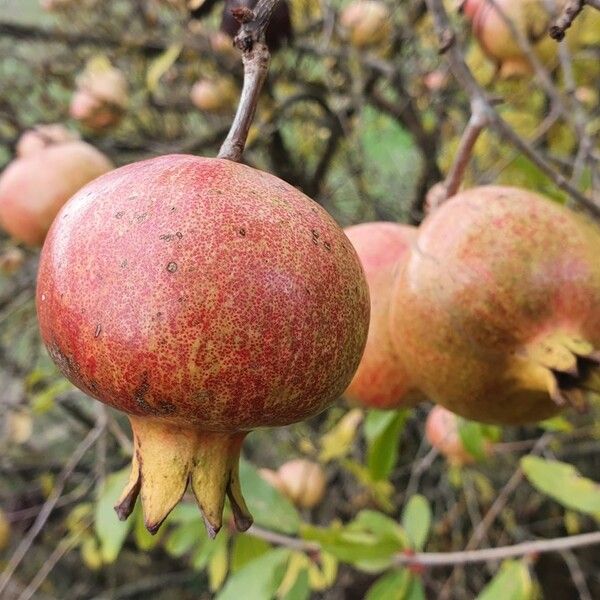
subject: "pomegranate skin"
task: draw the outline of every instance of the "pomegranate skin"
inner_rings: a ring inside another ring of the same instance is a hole
[[[252,523],[239,489],[237,459],[245,432],[257,427],[284,425],[307,418],[325,409],[343,392],[358,365],[367,335],[369,312],[368,290],[356,253],[340,228],[322,208],[293,187],[271,175],[231,161],[172,154],[113,170],[79,192],[63,209],[51,229],[41,257],[37,291],[37,304],[41,333],[53,359],[73,383],[92,396],[130,415],[137,449],[130,482],[117,508],[120,517],[128,516],[140,488],[147,527],[154,532],[184,492],[189,477],[211,535],[220,529],[224,494],[230,495],[238,528],[245,529]]]
[[[370,293],[371,309],[369,332],[365,349],[359,367],[345,393],[346,397],[352,402],[367,408],[387,409],[414,406],[419,400],[419,396],[414,391],[409,377],[392,345],[389,332],[389,317],[390,295],[397,264],[409,253],[417,235],[417,229],[410,226],[387,222],[374,222],[360,224],[346,228],[345,232],[357,252],[366,275]]]
[[[497,424],[522,424],[553,416],[567,403],[582,406],[584,389],[600,388],[597,349],[600,345],[600,229],[567,209],[526,190],[487,185],[461,192],[428,217],[422,224],[415,248],[397,276],[392,297],[391,320],[392,342],[416,384],[435,402],[466,418]]]
[[[11,162],[0,178],[0,226],[15,238],[31,246],[41,245],[51,224],[62,205],[78,190],[96,177],[112,169],[113,165],[106,156],[87,143],[75,141],[48,146]]]

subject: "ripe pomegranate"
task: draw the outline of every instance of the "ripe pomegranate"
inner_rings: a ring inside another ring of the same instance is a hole
[[[509,187],[485,186],[461,192],[440,207],[422,223],[414,252],[410,254],[395,280],[391,304],[391,340],[416,385],[437,403],[466,418],[489,423],[518,424],[549,418],[567,404],[582,406],[584,389],[600,390],[600,228],[571,211],[527,190]]]
[[[114,167],[106,156],[87,143],[78,140],[52,145],[12,161],[4,171],[0,179],[0,226],[16,239],[33,246],[41,245],[51,224],[62,205],[76,192],[88,182]]]
[[[358,369],[345,393],[348,399],[365,407],[383,409],[414,405],[419,399],[413,390],[409,377],[392,345],[389,332],[389,316],[390,294],[397,263],[407,255],[416,238],[417,231],[414,227],[393,223],[375,222],[357,225],[345,229],[346,234],[352,243],[361,261],[369,286],[371,305],[371,312],[369,332],[366,347]]]
[[[544,0],[494,0],[499,10],[486,0],[466,0],[462,7],[463,12],[471,22],[473,32],[485,54],[497,64],[501,77],[522,76],[528,75],[533,71],[531,63],[503,18],[502,13],[511,20],[516,29],[527,37],[539,59],[546,63],[551,63],[558,58],[558,44],[548,36],[548,28],[553,17]],[[574,22],[575,31],[570,30],[567,36],[568,43],[572,44],[576,41],[578,25]],[[558,13],[565,5],[567,0],[556,0],[556,9]]]
[[[193,86],[190,93],[190,98],[193,104],[201,110],[212,113],[217,113],[231,111],[234,107],[239,94],[233,81],[225,78],[219,78],[214,80],[205,78],[197,81]]]
[[[278,479],[281,483],[284,493],[294,504],[300,508],[312,508],[318,505],[321,501],[325,493],[326,485],[326,476],[321,466],[317,463],[304,459],[293,459],[281,465],[277,472]]]
[[[345,34],[353,45],[358,48],[364,48],[379,45],[388,40],[391,34],[391,15],[388,6],[379,0],[356,0],[345,7],[340,16],[340,24]]]
[[[84,71],[77,79],[77,89],[72,98],[69,110],[71,117],[81,122],[90,129],[99,131],[118,124],[122,117],[128,102],[128,87],[126,78],[120,70],[112,66],[106,57],[100,56],[92,59],[88,62]]]
[[[147,528],[154,533],[185,491],[189,479],[211,537],[221,528],[224,495],[228,494],[238,529],[246,530],[252,522],[240,489],[237,463],[243,439],[252,428],[290,424],[321,412],[343,392],[358,365],[366,341],[369,313],[368,289],[354,248],[332,218],[319,206],[296,189],[271,175],[228,160],[171,155],[127,165],[93,181],[67,202],[50,231],[41,255],[36,301],[41,332],[50,354],[64,374],[86,393],[128,414],[134,434],[135,448],[131,478],[116,508],[121,519],[129,516],[140,491]]]
[[[39,125],[23,133],[16,144],[16,155],[19,157],[24,157],[35,153],[42,149],[54,144],[77,140],[81,138],[77,133],[70,130],[60,124],[49,124],[47,125]]]
[[[427,416],[425,427],[425,435],[431,446],[437,449],[451,464],[459,466],[472,463],[476,460],[468,451],[465,447],[460,436],[459,425],[459,419],[455,414],[440,406],[434,406]]]

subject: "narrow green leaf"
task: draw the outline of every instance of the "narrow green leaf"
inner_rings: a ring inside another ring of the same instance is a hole
[[[502,564],[499,571],[492,580],[477,597],[477,600],[531,600],[533,589],[530,573],[526,565],[522,561],[508,560]]]
[[[167,49],[151,62],[146,74],[146,86],[148,90],[152,92],[156,89],[161,78],[175,62],[181,53],[182,48],[182,44],[178,43],[175,43],[170,45]]]
[[[521,467],[530,483],[540,491],[557,501],[565,507],[598,517],[600,517],[600,485],[593,481],[582,476],[573,465],[553,460],[549,460],[533,456],[526,456],[521,459]]]
[[[418,550],[422,549],[428,537],[432,518],[431,508],[427,499],[423,496],[419,494],[414,494],[408,501],[403,512],[401,522],[402,526],[412,543],[413,549]]]
[[[405,600],[411,581],[411,573],[406,569],[400,569],[388,572],[377,580],[369,589],[364,600]]]
[[[105,480],[100,492],[95,509],[95,531],[100,543],[100,549],[103,561],[108,564],[115,561],[130,530],[133,526],[133,519],[128,519],[124,521],[119,520],[114,510],[114,506],[128,480],[130,468],[126,468],[110,475]]]
[[[483,460],[486,456],[486,439],[483,428],[481,424],[463,419],[459,419],[459,436],[466,450],[477,460]]]
[[[406,595],[405,600],[426,600],[425,591],[420,577],[416,575],[412,575],[412,578],[408,589]]]
[[[373,410],[368,413],[364,427],[364,431],[367,442],[367,463],[371,476],[375,481],[387,478],[393,470],[397,462],[399,449],[399,438],[406,420],[406,411],[389,411]]]
[[[240,476],[242,489],[247,503],[257,525],[292,535],[298,531],[300,519],[297,511],[290,501],[283,497],[275,488],[270,485],[259,475],[257,470],[248,461],[240,460]]]
[[[280,548],[270,551],[247,564],[235,574],[230,577],[220,593],[216,596],[216,600],[238,600],[242,598],[261,600],[269,600],[275,595],[284,573],[284,567],[290,555],[290,550]]]

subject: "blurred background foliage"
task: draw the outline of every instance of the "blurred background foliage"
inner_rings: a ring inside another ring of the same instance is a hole
[[[600,467],[598,406],[585,415],[568,414],[537,426],[499,430],[460,420],[460,438],[475,460],[469,464],[451,464],[425,441],[423,431],[428,405],[409,411],[362,411],[343,402],[318,417],[290,428],[254,432],[246,442],[242,476],[246,497],[257,522],[256,535],[222,532],[213,542],[206,539],[199,512],[191,500],[180,504],[154,538],[145,531],[139,508],[128,522],[118,522],[111,508],[125,479],[132,447],[125,417],[86,398],[60,376],[40,344],[33,305],[37,252],[25,248],[25,262],[17,272],[0,278],[0,568],[9,574],[1,598],[274,598],[467,599],[600,598],[600,550],[596,548],[486,564],[425,569],[397,567],[393,557],[417,550],[442,551],[505,545],[597,529],[600,512]],[[290,0],[295,40],[275,54],[244,160],[290,181],[321,203],[343,225],[372,220],[420,221],[425,193],[448,170],[469,114],[469,99],[449,74],[439,53],[423,1],[390,1],[392,34],[386,47],[358,50],[346,42],[336,20],[344,0]],[[38,0],[0,0],[0,167],[12,160],[18,136],[38,123],[65,122],[119,165],[170,151],[215,155],[232,119],[235,101],[214,112],[200,111],[189,98],[195,80],[225,78],[239,87],[242,77],[239,55],[229,50],[216,51],[210,43],[221,19],[221,4],[204,19],[191,21],[183,3],[146,0],[82,0],[55,12],[43,11]],[[584,127],[600,154],[600,18],[586,12],[580,46],[559,67],[545,72],[559,98],[577,97],[577,112],[564,116],[549,91],[534,77],[502,81],[469,34],[468,27],[448,2],[467,43],[467,60],[482,86],[504,101],[497,108],[507,121],[562,172],[570,172],[585,192],[599,187],[587,165],[573,173],[578,151],[578,126]],[[70,99],[87,60],[104,55],[125,74],[129,87],[129,105],[119,126],[103,132],[90,131],[69,117]],[[466,184],[500,182],[532,188],[562,201],[565,197],[547,177],[492,132],[483,133],[467,174]],[[276,468],[295,456],[321,463],[327,479],[325,498],[314,508],[300,510],[261,477],[257,468]],[[5,235],[0,242],[5,252],[15,245]],[[10,565],[24,552],[16,570]]]

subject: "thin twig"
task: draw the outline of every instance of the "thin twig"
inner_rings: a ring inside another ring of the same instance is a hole
[[[585,0],[569,0],[563,8],[559,16],[549,28],[549,36],[556,40],[560,41],[564,39],[567,29],[571,27],[575,19],[583,9],[585,4]]]
[[[5,569],[0,576],[0,598],[5,590],[10,579],[26,555],[34,540],[41,531],[61,496],[68,479],[87,451],[91,448],[101,435],[105,428],[105,422],[98,422],[95,428],[91,430],[75,450],[61,472],[52,491],[38,515],[34,523],[18,546]]]
[[[270,53],[264,38],[264,33],[270,18],[279,0],[259,0],[254,11],[246,8],[235,9],[234,16],[241,22],[241,28],[234,41],[235,45],[241,50],[244,69],[244,82],[236,114],[228,135],[221,147],[218,157],[238,162],[241,160],[250,127],[252,123],[257,106],[261,90],[267,75],[270,61]]]
[[[297,550],[311,552],[318,552],[320,549],[320,544],[308,541],[267,530],[253,524],[245,533],[277,545]]]

